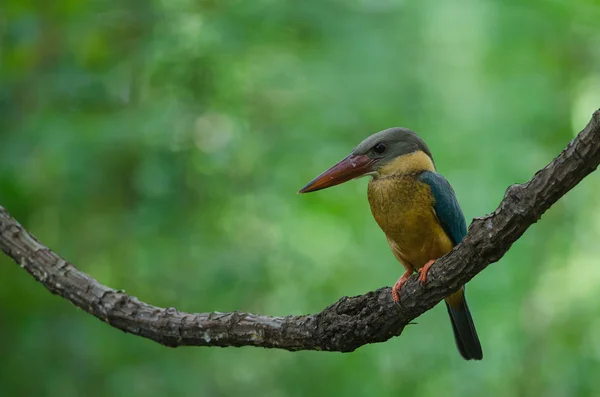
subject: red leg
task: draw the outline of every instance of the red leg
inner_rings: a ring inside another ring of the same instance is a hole
[[[427,281],[427,273],[428,271],[435,261],[434,260],[430,260],[418,271],[419,273],[419,280],[423,286]]]
[[[397,280],[392,289],[392,298],[394,302],[399,303],[400,299],[399,292],[401,288],[403,285],[413,273],[414,271],[411,269],[406,269],[406,270],[401,277]]]

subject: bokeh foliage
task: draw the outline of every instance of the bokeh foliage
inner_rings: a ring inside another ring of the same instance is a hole
[[[42,1],[4,0],[0,5],[0,202],[42,241],[106,285],[124,290],[150,303],[188,311],[241,310],[276,315],[315,313],[342,296],[359,294],[394,282],[401,273],[367,207],[365,179],[304,197],[294,194],[302,185],[344,155],[366,135],[391,126],[407,126],[419,132],[430,145],[439,170],[452,182],[468,220],[494,210],[508,185],[524,181],[553,158],[584,125],[600,103],[600,3],[596,0],[465,1],[421,0],[142,0]],[[5,257],[0,257],[0,396],[8,396],[468,396],[597,396],[600,392],[600,210],[597,199],[600,177],[593,174],[552,208],[501,260],[470,282],[468,295],[485,353],[484,362],[463,362],[456,351],[445,310],[441,305],[421,317],[398,338],[348,354],[240,349],[185,348],[172,350],[113,329],[49,293]]]

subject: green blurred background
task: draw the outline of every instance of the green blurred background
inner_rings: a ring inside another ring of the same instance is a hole
[[[48,246],[100,281],[157,305],[195,312],[240,310],[275,315],[315,313],[344,295],[356,295],[393,283],[402,272],[368,209],[365,179],[303,197],[295,191],[346,154],[368,134],[393,126],[407,126],[419,132],[429,144],[439,169],[453,184],[468,220],[494,210],[509,184],[523,182],[548,163],[585,124],[600,103],[600,5],[598,0],[555,1],[335,0],[208,0],[40,1],[4,0],[0,6],[0,203]],[[597,198],[600,176],[594,173],[556,204],[502,259],[475,278],[469,285],[469,299],[486,356],[482,362],[464,362],[457,352],[443,305],[425,314],[400,337],[350,353],[290,352],[249,348],[165,348],[147,340],[122,333],[52,295],[6,257],[0,256],[0,396],[596,396],[600,394],[600,210]]]

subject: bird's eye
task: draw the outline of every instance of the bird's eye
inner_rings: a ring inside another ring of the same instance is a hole
[[[382,154],[386,149],[386,145],[383,143],[377,143],[373,148],[374,152],[378,154]]]

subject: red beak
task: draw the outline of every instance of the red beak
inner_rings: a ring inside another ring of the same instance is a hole
[[[351,154],[327,170],[303,187],[298,193],[305,193],[312,192],[334,186],[364,175],[373,171],[373,165],[377,160],[370,158],[366,155],[357,155]]]

